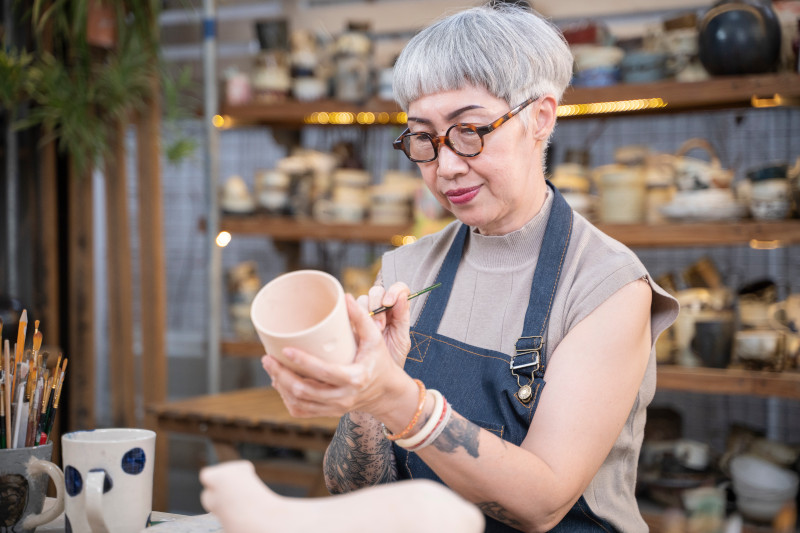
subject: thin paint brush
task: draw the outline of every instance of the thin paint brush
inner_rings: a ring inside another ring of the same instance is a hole
[[[54,377],[56,376],[50,377],[45,378],[44,395],[42,402],[42,405],[37,426],[36,440],[38,445],[42,445],[46,444],[46,435],[45,430],[49,413],[52,408],[53,401],[54,399],[50,388],[55,384]],[[54,393],[54,388],[53,386],[52,391]]]
[[[5,386],[3,392],[4,400],[5,404],[11,407],[11,395],[13,391],[13,379],[9,379],[11,375],[10,371],[11,367],[10,358],[10,344],[8,339],[6,339],[4,344],[3,359],[5,371]],[[11,417],[7,416],[4,421],[4,424],[7,437],[11,435]]]
[[[58,383],[56,388],[55,399],[49,418],[46,430],[46,439],[49,439],[56,418],[63,386],[64,378],[68,360],[65,358],[61,371],[58,378]]]
[[[38,439],[36,439],[36,431],[37,427],[36,423],[39,407],[38,407],[41,401],[42,379],[39,378],[29,407],[30,411],[29,414],[27,431],[26,435],[25,446],[29,447],[33,446]]]
[[[407,299],[410,300],[420,295],[428,292],[440,286],[442,283],[436,283],[436,284],[409,295]],[[384,312],[392,308],[394,306],[382,306],[371,311],[370,310],[369,316],[372,316],[378,313]]]
[[[20,318],[18,330],[17,341],[15,348],[15,357],[14,359],[15,365],[22,360],[22,356],[24,351],[24,344],[26,336],[27,324],[28,323],[27,310],[24,309]],[[15,388],[16,382],[11,385]]]
[[[28,405],[25,401],[25,385],[21,382],[17,388],[16,399],[17,397],[16,410],[14,414],[14,430],[12,436],[8,437],[12,443],[11,447],[15,448],[19,447],[20,440],[24,444],[25,437],[24,433],[27,427],[27,421]],[[26,379],[28,372],[28,365],[24,362],[20,368],[20,380]]]
[[[4,449],[7,448],[7,432],[6,428],[5,397],[6,397],[5,390],[8,385],[5,382],[5,377],[3,381],[0,385],[0,389],[2,390],[2,394],[0,394],[0,449]]]

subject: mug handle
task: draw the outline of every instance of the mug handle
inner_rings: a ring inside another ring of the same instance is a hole
[[[64,495],[65,485],[64,476],[61,470],[52,462],[31,457],[27,464],[26,469],[29,476],[35,475],[46,474],[50,477],[56,488],[57,495],[55,504],[38,514],[31,514],[22,522],[22,529],[27,530],[32,530],[57,518],[64,510]]]
[[[102,503],[104,483],[106,475],[104,471],[96,471],[88,473],[86,481],[86,498],[85,502],[87,519],[92,533],[109,533],[104,520],[102,511],[103,507]]]

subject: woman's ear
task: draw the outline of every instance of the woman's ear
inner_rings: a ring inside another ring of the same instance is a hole
[[[548,94],[541,97],[536,106],[533,124],[535,129],[534,134],[535,139],[543,141],[549,138],[555,125],[557,114],[558,103],[553,95]]]

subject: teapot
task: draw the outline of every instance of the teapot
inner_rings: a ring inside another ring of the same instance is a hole
[[[735,173],[731,170],[723,169],[715,150],[707,140],[700,138],[691,138],[683,143],[674,154],[673,164],[675,172],[675,179],[678,190],[684,191],[714,188],[728,188]],[[710,157],[710,161],[685,155],[696,149],[706,150]]]

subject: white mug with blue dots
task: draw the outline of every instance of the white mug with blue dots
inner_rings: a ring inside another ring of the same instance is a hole
[[[156,434],[150,430],[130,428],[112,428],[67,433],[62,436],[62,450],[66,492],[65,505],[65,533],[138,533],[149,525],[152,506],[152,494],[155,442]]]

